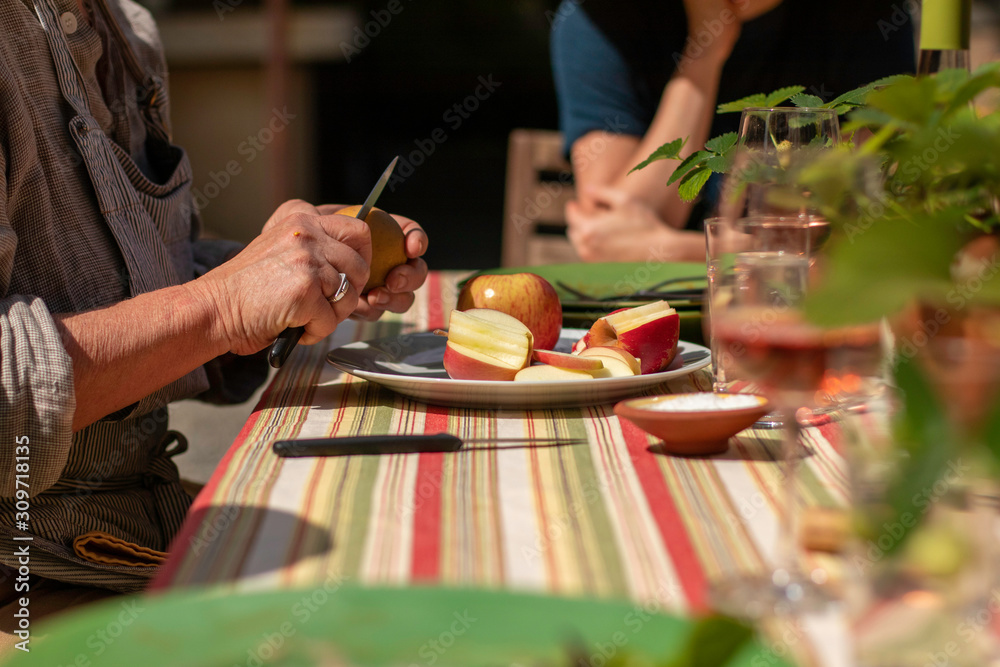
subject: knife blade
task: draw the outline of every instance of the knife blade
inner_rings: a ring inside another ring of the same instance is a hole
[[[304,327],[289,327],[281,332],[271,346],[268,355],[268,362],[274,369],[282,366],[304,332]],[[355,217],[364,220],[371,211],[391,176],[399,157],[395,156],[374,186]]]
[[[498,438],[494,437],[478,438],[464,438],[446,433],[439,433],[430,435],[378,435],[290,440],[278,440],[272,446],[273,453],[281,457],[298,457],[364,455],[401,453],[452,452],[460,450],[464,444],[488,443],[505,444],[579,444],[586,441],[580,438]]]

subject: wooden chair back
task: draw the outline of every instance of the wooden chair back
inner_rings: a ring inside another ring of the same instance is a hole
[[[571,167],[563,156],[563,141],[561,133],[549,130],[514,129],[509,136],[503,230],[502,266],[532,266],[581,261],[565,235],[565,204],[575,196]]]

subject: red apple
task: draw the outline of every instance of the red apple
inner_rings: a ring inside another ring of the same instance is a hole
[[[587,339],[587,347],[604,346],[619,347],[627,351],[640,360],[642,374],[661,371],[668,367],[676,355],[679,336],[679,314],[664,301],[658,301],[645,305],[615,312],[597,320],[588,332]]]
[[[545,364],[566,369],[587,371],[596,370],[603,367],[603,363],[597,358],[589,358],[550,350],[534,349],[532,355],[533,360]]]
[[[619,377],[641,375],[641,362],[628,352],[620,347],[608,346],[596,346],[587,348],[580,353],[580,357],[585,358],[600,359],[605,367],[613,377]]]
[[[513,380],[516,373],[530,363],[532,348],[532,335],[526,326],[514,317],[498,311],[487,309],[472,309],[465,312],[453,311],[450,317],[447,342],[444,354],[444,368],[452,379],[472,380]]]
[[[506,275],[480,275],[468,281],[461,290],[456,307],[460,312],[473,308],[489,308],[509,314],[524,323],[534,336],[534,344],[541,349],[552,349],[558,341],[562,323],[562,310],[557,292],[547,280],[533,273],[519,273]]]

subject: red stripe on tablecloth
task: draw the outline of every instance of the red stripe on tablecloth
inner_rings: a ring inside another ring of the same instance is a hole
[[[429,273],[426,282],[426,288],[428,292],[427,317],[427,326],[429,330],[446,327],[444,298],[442,294],[441,278],[440,273],[435,271]],[[455,304],[448,304],[449,311]]]
[[[707,610],[707,583],[704,571],[685,528],[685,524],[670,493],[654,454],[648,451],[649,444],[645,433],[633,424],[621,419],[621,426],[633,465],[667,550],[670,555],[685,595],[693,611],[700,612]]]
[[[413,582],[428,581],[435,582],[440,578],[441,502],[441,490],[443,482],[443,453],[421,453],[419,457],[418,470],[415,484],[412,562],[412,578]],[[446,408],[428,406],[425,415],[425,434],[433,434],[447,431],[448,413]]]
[[[228,449],[208,481],[194,500],[181,527],[168,548],[168,552],[174,557],[168,558],[148,587],[149,591],[167,588],[182,559],[180,553],[174,553],[174,547],[191,543],[204,515],[211,508],[211,500],[218,485],[236,452],[242,446],[255,425],[261,413],[271,387],[269,386],[230,447]]]
[[[818,427],[823,438],[827,440],[838,454],[844,455],[843,444],[843,430],[839,424],[832,421]]]

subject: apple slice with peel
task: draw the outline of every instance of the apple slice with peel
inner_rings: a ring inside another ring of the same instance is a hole
[[[450,378],[465,380],[513,380],[516,373],[530,363],[533,339],[530,330],[516,318],[501,312],[489,309],[471,309],[467,311],[452,311],[449,322],[448,339],[444,354],[444,366]]]
[[[568,381],[587,380],[593,380],[594,378],[591,371],[572,369],[545,364],[536,364],[523,369],[517,372],[514,378],[516,382]],[[602,368],[599,370],[606,370]]]
[[[641,362],[624,349],[612,346],[596,346],[587,348],[580,352],[579,356],[585,358],[599,358],[603,363],[605,368],[610,371],[612,377],[622,377],[639,375],[641,371]]]
[[[583,357],[576,355],[559,352],[551,350],[535,349],[532,353],[533,360],[544,364],[567,369],[589,371],[599,369],[603,367],[603,363],[600,359]]]
[[[587,334],[587,347],[606,346],[614,346],[622,348],[641,360],[641,370],[643,374],[661,371],[667,368],[676,356],[679,333],[679,315],[663,300],[641,306],[615,312],[597,320]]]

